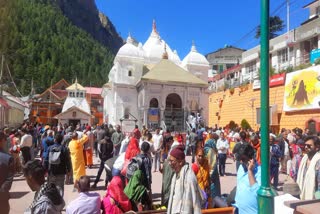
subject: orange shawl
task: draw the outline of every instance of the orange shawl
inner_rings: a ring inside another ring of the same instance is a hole
[[[199,171],[198,171],[197,175],[196,175],[199,186],[202,190],[205,190],[209,188],[209,166],[208,161],[209,160],[205,159],[203,165],[201,165],[197,163],[198,167],[199,167]]]

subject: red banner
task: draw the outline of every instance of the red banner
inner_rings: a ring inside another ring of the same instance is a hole
[[[274,75],[270,78],[269,85],[269,87],[271,87],[283,85],[285,84],[285,73],[281,73],[283,74],[278,74]]]

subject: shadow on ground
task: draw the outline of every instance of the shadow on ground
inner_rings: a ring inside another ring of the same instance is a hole
[[[22,192],[10,192],[10,199],[17,199],[21,198],[30,192],[31,191],[24,191]]]

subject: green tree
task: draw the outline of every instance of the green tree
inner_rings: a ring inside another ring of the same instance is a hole
[[[239,126],[232,120],[229,122],[229,127],[232,131],[233,130]]]
[[[278,32],[283,30],[285,26],[283,20],[278,16],[270,16],[269,21],[270,19],[269,28],[269,39],[270,39],[274,38],[278,36],[277,32]],[[260,38],[261,33],[261,29],[260,24],[257,28],[255,38]]]
[[[0,52],[6,56],[6,62],[20,91],[23,95],[27,95],[31,90],[31,80],[33,79],[37,94],[50,86],[51,82],[55,82],[63,78],[70,82],[77,77],[79,82],[85,86],[91,85],[92,86],[100,87],[108,81],[108,73],[112,67],[114,56],[109,48],[96,41],[93,37],[83,30],[73,25],[63,14],[59,7],[55,6],[55,1],[49,0],[0,0]],[[16,91],[11,87],[13,93]]]
[[[247,130],[247,129],[251,129],[251,127],[247,120],[246,119],[242,119],[241,124],[241,128]]]

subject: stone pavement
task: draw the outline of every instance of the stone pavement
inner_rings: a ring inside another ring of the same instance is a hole
[[[18,214],[23,212],[32,202],[34,196],[34,192],[32,192],[26,182],[24,177],[21,175],[15,177],[12,186],[10,193],[11,196],[10,203],[11,210],[10,211],[11,214]],[[228,158],[226,164],[226,175],[220,178],[222,194],[230,192],[236,184],[236,174],[235,163],[232,159]],[[153,175],[153,180],[152,187],[153,193],[154,203],[160,203],[161,192],[162,174],[156,171]],[[67,204],[78,196],[78,192],[73,192],[73,185],[65,185],[64,199]],[[102,198],[105,194],[104,182],[105,181],[101,180],[105,178],[105,172],[103,172],[100,182],[98,183],[98,187],[94,191],[98,192]],[[86,170],[88,177],[89,175],[93,181],[98,170],[98,159],[94,159],[95,166],[91,169]],[[283,183],[286,176],[284,175],[280,175],[280,184]],[[186,160],[190,162],[191,158],[189,155]],[[279,194],[283,194],[280,191]]]

